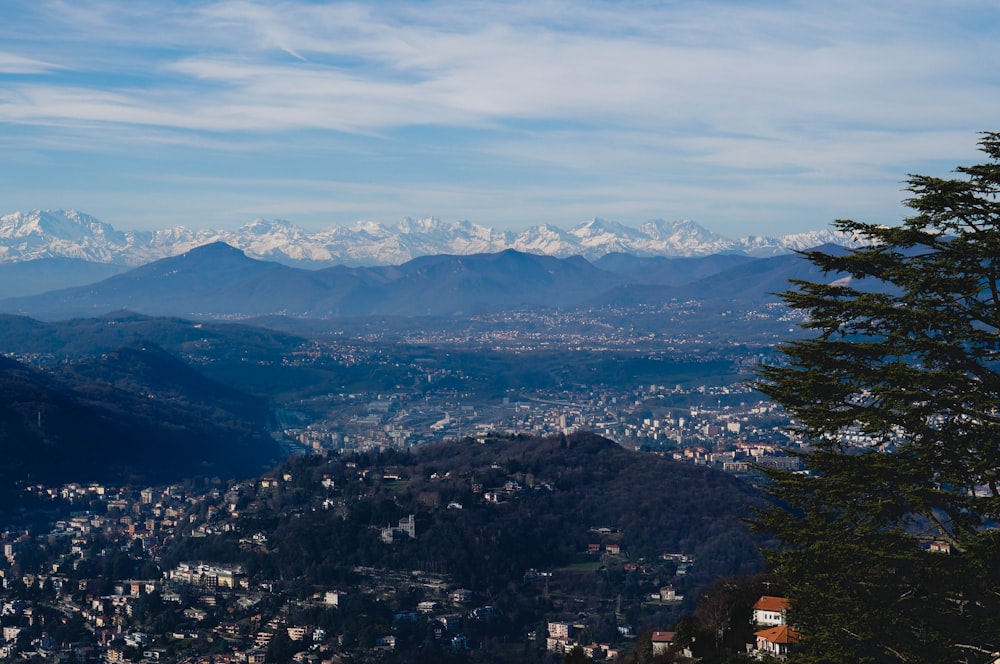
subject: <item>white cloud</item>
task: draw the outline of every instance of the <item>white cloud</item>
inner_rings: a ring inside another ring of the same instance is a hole
[[[888,105],[922,101],[933,112],[938,105],[927,94],[927,85],[970,63],[961,54],[975,52],[975,44],[928,44],[925,25],[900,34],[903,11],[889,15],[854,3],[840,13],[801,6],[783,11],[717,3],[639,4],[630,12],[595,4],[569,29],[555,23],[559,4],[539,9],[516,5],[504,16],[485,4],[480,23],[452,5],[379,5],[381,12],[359,5],[226,2],[205,5],[197,14],[157,16],[146,25],[144,12],[100,8],[87,20],[74,8],[71,19],[98,31],[97,38],[130,47],[144,27],[150,50],[151,66],[181,76],[181,80],[148,81],[162,92],[156,103],[174,101],[178,114],[146,112],[147,120],[188,129],[202,118],[204,129],[219,130],[221,114],[234,115],[233,130],[314,126],[320,128],[373,130],[430,123],[467,125],[505,119],[547,119],[656,127],[698,122],[732,133],[727,127],[744,127],[751,133],[772,131],[791,117],[831,117],[839,121],[898,122]],[[131,97],[121,105],[142,108],[139,92],[117,89]]]
[[[56,68],[51,64],[43,61],[17,55],[0,51],[0,74],[33,74],[42,73]]]
[[[355,165],[358,197],[379,177],[398,203],[442,214],[468,204],[467,218],[498,204],[515,214],[512,201],[522,199],[525,215],[578,217],[579,203],[610,206],[586,216],[661,212],[722,219],[720,206],[738,215],[741,200],[763,220],[769,195],[774,219],[795,206],[809,206],[824,221],[839,215],[822,213],[850,193],[858,200],[878,200],[868,187],[883,189],[879,210],[896,210],[899,180],[930,157],[958,164],[975,157],[975,131],[990,129],[1000,111],[998,29],[987,2],[830,3],[654,2],[433,2],[341,3],[231,1],[164,4],[151,0],[35,3],[15,0],[10,22],[0,26],[0,123],[20,129],[0,141],[26,152],[58,150],[123,155],[155,145],[198,162],[199,151],[219,164],[238,155],[272,154],[275,164],[304,158],[340,178]],[[260,209],[294,207],[291,201],[259,192]],[[169,177],[146,160],[151,177]],[[376,160],[393,164],[377,172]]]

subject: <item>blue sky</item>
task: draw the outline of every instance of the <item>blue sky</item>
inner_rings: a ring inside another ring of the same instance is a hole
[[[311,230],[367,219],[391,223],[405,216],[461,220],[514,230],[545,222],[566,228],[597,215],[633,226],[650,219],[691,219],[723,235],[779,234],[824,228],[837,217],[897,224],[905,215],[903,183],[907,173],[947,176],[956,165],[978,163],[977,132],[1000,128],[1000,12],[994,2],[747,1],[572,2],[311,2],[88,0],[75,1],[5,0],[0,15],[0,213],[39,208],[76,208],[125,230],[168,227],[234,228],[256,218],[283,218]]]

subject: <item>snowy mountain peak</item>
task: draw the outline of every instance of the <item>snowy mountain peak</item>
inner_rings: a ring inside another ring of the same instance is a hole
[[[593,219],[579,224],[570,229],[570,232],[574,234],[580,233],[597,232],[613,232],[625,227],[617,222],[611,222],[600,217],[594,217]]]
[[[111,262],[110,257],[130,244],[130,235],[116,231],[109,225],[103,223],[92,217],[73,210],[34,210],[27,213],[17,212],[0,217],[0,259],[9,261],[61,257],[79,258],[99,262]]]
[[[676,242],[696,242],[697,244],[714,243],[725,241],[724,237],[716,233],[709,231],[692,220],[681,220],[669,222],[662,219],[648,220],[638,228],[641,232],[656,240],[672,240]]]
[[[596,217],[591,220],[580,224],[570,229],[569,233],[580,238],[594,238],[604,236],[629,237],[634,237],[638,236],[639,232],[636,228],[626,226],[618,222],[610,221]]]
[[[385,236],[391,233],[390,230],[380,223],[375,221],[359,220],[349,229],[358,233],[366,233],[370,235],[380,237]]]
[[[9,233],[22,237],[34,236],[55,239],[79,239],[91,234],[106,235],[113,232],[112,228],[87,215],[72,210],[66,211],[34,210],[27,213],[18,212],[0,217],[0,230],[5,236]]]
[[[544,223],[516,233],[477,225],[466,220],[448,222],[432,217],[421,219],[406,218],[391,227],[374,221],[358,221],[349,227],[337,226],[312,233],[283,220],[253,220],[235,231],[193,230],[182,226],[154,231],[120,231],[88,215],[72,210],[36,210],[26,213],[17,212],[0,217],[0,263],[59,257],[72,257],[94,262],[136,265],[179,254],[211,242],[224,242],[252,256],[285,263],[318,266],[337,264],[359,265],[399,264],[422,255],[494,253],[508,249],[560,257],[579,255],[592,261],[609,253],[628,253],[644,256],[685,256],[732,252],[761,256],[809,248],[830,242],[856,247],[853,239],[829,230],[795,234],[779,238],[750,236],[735,241],[707,230],[691,220],[669,221],[653,219],[635,228],[597,217],[566,230]]]
[[[432,232],[440,230],[442,226],[440,219],[432,217],[421,219],[415,219],[408,217],[404,217],[401,221],[396,224],[396,230],[402,233],[408,234]]]
[[[290,222],[278,219],[274,220],[257,219],[239,228],[240,232],[255,235],[262,235],[274,232],[285,232],[299,230]]]

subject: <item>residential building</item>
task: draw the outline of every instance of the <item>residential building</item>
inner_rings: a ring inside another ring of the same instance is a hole
[[[672,644],[675,636],[675,632],[669,631],[654,631],[651,638],[653,651],[654,656],[666,653]]]
[[[787,624],[786,615],[790,604],[789,599],[784,597],[770,596],[764,595],[753,606],[753,615],[752,619],[754,623],[759,626],[774,626]]]
[[[752,654],[760,660],[767,656],[783,659],[787,657],[790,651],[800,639],[798,631],[793,627],[783,624],[756,632],[755,633],[755,649],[751,650]]]

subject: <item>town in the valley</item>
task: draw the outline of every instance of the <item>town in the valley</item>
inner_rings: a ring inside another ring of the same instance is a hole
[[[429,637],[439,650],[458,656],[497,646],[489,637],[497,609],[488,596],[454,584],[445,570],[404,573],[388,568],[354,569],[351,582],[304,590],[288,580],[212,559],[210,550],[179,560],[173,544],[235,533],[245,550],[268,550],[268,535],[252,529],[246,515],[269,509],[285,488],[303,480],[286,473],[252,479],[197,481],[158,487],[68,484],[56,487],[26,482],[21,489],[32,498],[34,522],[10,525],[2,535],[2,657],[74,662],[171,661],[262,662],[294,657],[297,662],[366,661],[390,656],[401,643]],[[385,468],[367,468],[357,459],[415,449],[435,441],[478,441],[493,435],[559,435],[588,430],[631,450],[713,468],[754,483],[762,465],[797,470],[800,461],[786,452],[804,446],[787,415],[747,383],[753,367],[770,350],[720,352],[702,338],[635,338],[634,332],[586,336],[474,331],[424,333],[404,339],[414,350],[403,359],[385,350],[400,339],[317,339],[276,361],[286,366],[374,367],[395,377],[395,386],[366,389],[360,383],[275,404],[273,435],[291,455],[342,460],[347,483],[362,483],[376,471],[380,481],[392,481]],[[532,352],[631,353],[641,362],[679,361],[689,368],[681,379],[666,374],[659,382],[557,380],[553,387],[484,386],[475,366],[447,361],[450,354],[487,342],[511,364],[532,362]],[[578,647],[590,658],[612,660],[634,647],[639,630],[622,616],[609,639],[568,610],[546,616],[546,622],[503,645],[556,656]],[[588,551],[594,570],[609,563],[656,581],[646,600],[651,606],[677,610],[684,598],[670,582],[699,562],[685,551],[663,551],[659,561],[631,561],[607,524],[594,524],[594,542]],[[379,526],[375,536],[389,547],[395,539],[421,537],[412,517]],[[480,490],[477,500],[501,502],[523,489],[513,475],[504,486]],[[352,509],[325,478],[326,499],[294,509]],[[524,583],[546,588],[555,570],[524,569]],[[732,366],[730,377],[698,377],[697,367]],[[656,649],[669,647],[673,632],[658,630],[651,636]],[[749,645],[751,652],[770,652],[766,641]],[[186,359],[195,365],[205,361],[195,349]],[[361,628],[347,614],[353,612],[366,616]],[[50,358],[18,358],[43,366]],[[563,320],[549,330],[581,323]],[[516,330],[532,327],[519,320]]]

